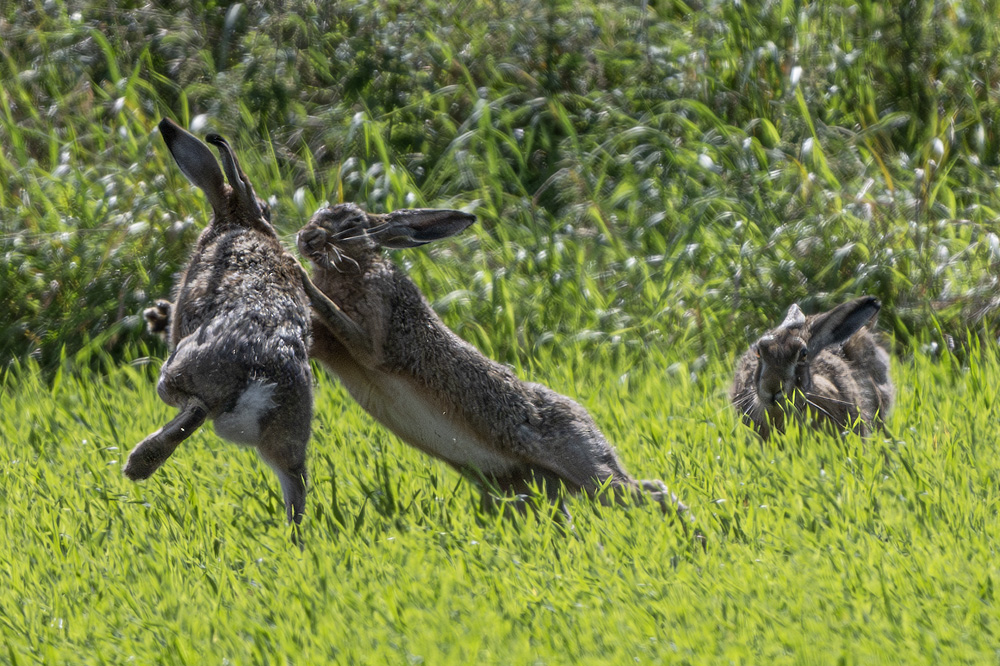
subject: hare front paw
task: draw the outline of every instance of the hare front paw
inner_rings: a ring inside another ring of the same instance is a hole
[[[172,303],[162,299],[158,299],[154,306],[144,310],[143,314],[149,333],[159,335],[162,337],[166,335],[169,325]]]

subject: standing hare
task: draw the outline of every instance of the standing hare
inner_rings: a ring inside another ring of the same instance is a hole
[[[755,342],[739,361],[730,398],[746,424],[752,425],[765,440],[773,429],[783,433],[785,418],[790,409],[808,415],[813,424],[832,426],[839,430],[852,429],[866,437],[874,427],[882,427],[891,410],[894,399],[894,389],[889,374],[889,356],[866,326],[880,310],[880,303],[873,297],[863,297],[842,304],[827,312],[806,317],[798,306],[793,303],[782,323]]]
[[[172,453],[176,447],[207,419],[212,419],[218,436],[245,446],[254,446],[279,477],[289,521],[300,523],[305,503],[306,452],[312,409],[312,381],[308,358],[310,339],[309,304],[303,290],[297,261],[284,250],[269,222],[269,212],[241,169],[233,150],[222,137],[212,134],[205,139],[219,150],[228,185],[210,148],[166,118],[158,127],[178,167],[193,184],[203,190],[213,209],[213,219],[200,236],[179,285],[173,305],[162,301],[146,315],[153,322],[152,310],[162,319],[169,317],[169,356],[161,369],[157,390],[164,402],[181,410],[174,419],[138,444],[130,454],[123,471],[130,480],[147,479]]]
[[[647,490],[666,512],[671,507],[682,513],[685,509],[660,481],[637,481],[627,473],[616,454],[584,408],[572,400],[538,384],[523,382],[508,368],[490,360],[444,325],[414,283],[383,254],[382,249],[410,248],[459,233],[475,221],[474,215],[448,210],[402,210],[384,215],[367,214],[354,204],[343,204],[320,210],[298,234],[298,248],[315,265],[314,286],[303,278],[315,311],[312,355],[333,371],[363,408],[407,443],[450,464],[483,487],[486,501],[491,490],[518,495],[528,494],[535,483],[551,498],[556,499],[559,486],[593,495],[606,483],[622,498],[625,493],[639,501]]]

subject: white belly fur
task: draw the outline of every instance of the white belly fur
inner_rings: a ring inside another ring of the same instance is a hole
[[[276,405],[272,397],[276,388],[276,384],[256,381],[250,384],[239,397],[233,409],[218,416],[214,421],[214,429],[218,436],[229,441],[246,446],[256,446],[260,439],[260,419],[273,409]]]
[[[407,443],[457,466],[473,468],[487,474],[502,474],[517,467],[514,459],[497,454],[460,416],[432,396],[423,393],[415,383],[403,377],[373,370],[355,368],[338,367],[338,375],[348,390],[364,409]]]

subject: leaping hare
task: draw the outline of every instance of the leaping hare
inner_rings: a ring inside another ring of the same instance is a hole
[[[756,341],[739,361],[730,397],[733,404],[747,425],[752,425],[765,440],[773,429],[783,433],[786,413],[790,409],[806,415],[813,424],[832,426],[840,430],[851,428],[865,437],[876,427],[882,427],[893,406],[894,388],[889,375],[889,356],[866,326],[878,313],[881,304],[873,297],[863,297],[842,304],[825,313],[805,317],[797,304],[791,306],[783,322]]]
[[[212,221],[200,236],[180,282],[173,305],[164,301],[157,304],[161,322],[169,315],[169,356],[161,369],[157,390],[164,402],[181,410],[174,419],[138,444],[130,454],[122,472],[131,480],[147,479],[172,453],[176,447],[207,419],[213,419],[216,433],[224,439],[255,448],[280,479],[288,520],[300,523],[305,505],[306,452],[312,409],[312,381],[308,358],[310,339],[309,303],[303,291],[299,263],[283,249],[269,220],[267,205],[259,199],[227,142],[216,134],[205,138],[220,151],[223,171],[208,146],[166,118],[158,127],[178,167],[193,184],[202,189],[213,209]]]
[[[312,355],[332,370],[366,411],[409,444],[447,462],[484,487],[484,499],[491,488],[516,495],[528,494],[534,481],[554,500],[559,486],[593,495],[605,483],[614,488],[620,500],[625,493],[639,500],[647,490],[665,509],[686,510],[660,481],[637,481],[627,473],[615,452],[582,406],[542,385],[522,381],[508,368],[488,359],[445,326],[413,282],[385,256],[381,249],[410,248],[459,233],[475,221],[474,215],[450,210],[401,210],[384,215],[368,214],[354,204],[342,204],[320,210],[298,234],[298,248],[315,266],[312,285],[305,275],[306,290],[315,309]]]

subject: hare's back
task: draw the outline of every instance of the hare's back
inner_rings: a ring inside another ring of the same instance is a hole
[[[889,355],[885,348],[877,341],[874,334],[863,328],[843,344],[843,354],[854,372],[870,376],[873,381],[878,384],[889,383]]]
[[[309,308],[294,261],[284,250],[277,239],[249,229],[234,229],[210,238],[192,256],[178,298],[180,305],[174,312],[180,320],[180,335],[186,336],[213,320],[231,319],[243,323],[241,329],[260,336],[286,322],[303,331],[309,330]]]
[[[890,376],[890,359],[888,351],[879,343],[874,334],[867,330],[861,330],[844,344],[843,354],[851,368],[862,395],[865,419],[873,419],[877,414],[879,419],[884,420],[892,410],[895,400],[895,389]]]
[[[168,363],[172,375],[185,374],[194,382],[207,381],[216,384],[227,382],[237,390],[250,378],[273,382],[279,387],[309,382],[308,349],[310,342],[310,318],[307,302],[292,259],[286,255],[277,239],[247,230],[235,230],[216,236],[197,250],[188,267],[174,310],[175,349]]]

